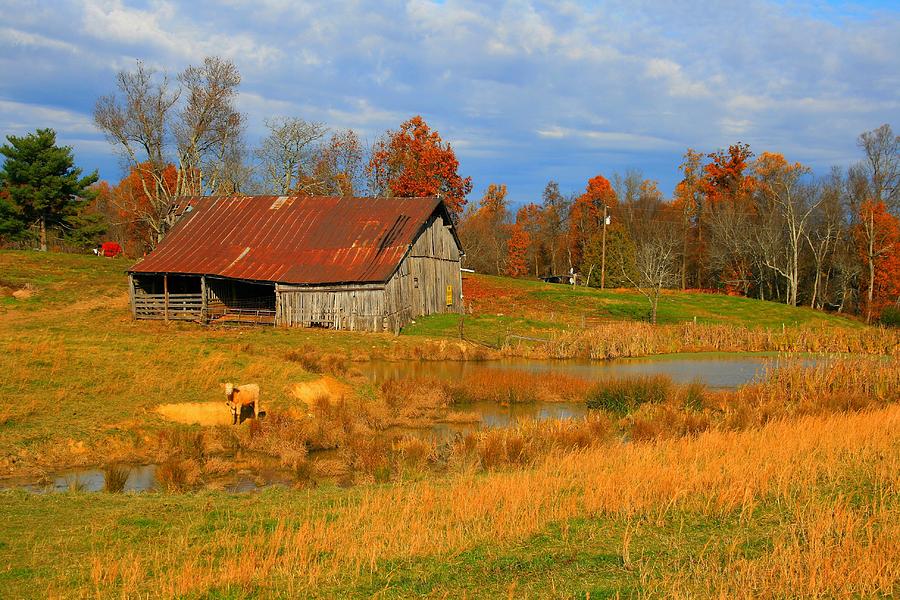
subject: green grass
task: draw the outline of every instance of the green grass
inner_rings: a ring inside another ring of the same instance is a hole
[[[475,298],[476,312],[465,316],[465,329],[475,339],[492,343],[510,333],[527,336],[546,336],[556,331],[609,321],[646,321],[649,317],[649,305],[645,297],[635,290],[620,289],[604,290],[485,275],[466,275],[468,287],[476,286],[488,290],[487,298]],[[722,324],[775,329],[804,326],[864,327],[861,322],[844,316],[813,310],[807,307],[792,307],[781,303],[727,295],[686,292],[671,290],[664,293],[659,302],[657,321],[661,324],[692,322],[703,324]],[[458,333],[458,318],[450,315],[434,315],[417,319],[417,323],[404,329],[404,335],[453,336]]]
[[[500,347],[509,335],[531,336],[544,336],[549,332],[566,330],[565,324],[538,320],[525,317],[508,315],[477,314],[464,316],[463,333],[468,338]],[[416,322],[403,329],[403,335],[430,337],[458,337],[460,315],[448,314],[442,314],[416,318]]]
[[[512,593],[516,597],[614,598],[646,594],[646,573],[657,579],[687,569],[699,554],[728,554],[731,560],[759,557],[771,549],[771,539],[793,521],[782,499],[761,501],[749,516],[736,513],[713,515],[675,509],[660,517],[648,515],[575,518],[553,524],[526,538],[505,543],[479,544],[452,556],[423,556],[379,561],[361,576],[339,577],[311,593],[315,597],[454,597],[497,598]],[[358,502],[365,491],[330,488],[299,493],[281,489],[269,489],[253,495],[210,492],[176,495],[155,494],[125,495],[73,493],[37,496],[16,492],[0,493],[0,510],[5,516],[0,538],[0,590],[2,597],[39,597],[51,589],[68,593],[93,589],[87,558],[100,547],[114,547],[133,552],[149,545],[166,545],[173,536],[188,535],[194,548],[214,547],[216,535],[270,534],[285,519],[289,530],[299,527],[304,518],[290,515],[315,513],[326,519],[332,507]],[[220,587],[196,597],[250,598],[255,597],[287,597],[280,580],[264,581],[260,587]],[[624,539],[626,528],[632,531],[627,564]]]

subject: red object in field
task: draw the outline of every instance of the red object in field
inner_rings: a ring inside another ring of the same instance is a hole
[[[109,241],[111,242],[104,242],[101,247],[101,256],[108,257],[115,257],[121,255],[123,251],[122,247],[116,242]]]

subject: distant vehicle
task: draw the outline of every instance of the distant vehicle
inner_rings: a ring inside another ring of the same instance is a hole
[[[543,281],[547,283],[551,283],[560,284],[564,283],[566,284],[570,283],[570,277],[567,275],[554,275],[550,276],[546,276],[539,278]]]
[[[562,284],[577,285],[582,279],[581,275],[577,273],[572,272],[564,275],[553,275],[540,277],[541,280],[547,283]]]

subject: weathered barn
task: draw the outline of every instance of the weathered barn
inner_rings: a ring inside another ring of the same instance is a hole
[[[192,198],[182,203],[183,217],[154,251],[129,270],[132,313],[135,319],[191,320],[206,323],[244,323],[397,332],[415,316],[462,311],[460,262],[463,251],[448,211],[440,198],[362,198],[257,196]]]

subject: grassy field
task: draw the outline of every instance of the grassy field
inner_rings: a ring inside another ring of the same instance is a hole
[[[197,452],[182,462],[210,466],[210,448],[231,444],[254,449],[275,443],[282,459],[291,454],[291,435],[317,439],[339,434],[359,478],[314,487],[233,494],[203,489],[183,493],[30,495],[19,491],[0,492],[0,597],[499,597],[721,596],[726,597],[854,597],[899,594],[900,559],[894,541],[900,511],[900,415],[896,406],[898,338],[896,332],[861,326],[857,321],[773,303],[707,294],[668,293],[660,305],[661,326],[638,322],[647,314],[643,298],[629,291],[601,291],[490,277],[466,277],[466,336],[501,349],[458,341],[458,316],[422,318],[400,336],[277,329],[217,329],[130,320],[124,274],[129,261],[27,252],[0,252],[0,476],[36,476],[69,466],[167,460],[165,452]],[[482,359],[506,354],[607,357],[648,355],[688,350],[835,352],[894,356],[806,373],[798,370],[732,396],[708,394],[693,406],[679,387],[668,401],[568,430],[553,425],[460,439],[452,446],[377,441],[372,432],[397,419],[428,421],[460,394],[510,400],[497,386],[516,388],[522,402],[565,385],[580,398],[593,392],[578,382],[478,380],[465,389],[446,389],[427,381],[379,389],[354,372],[354,362],[372,359]],[[248,427],[218,430],[172,425],[153,410],[159,403],[220,401],[224,381],[261,382],[272,417],[256,433]],[[354,402],[316,405],[309,423],[275,418],[296,408],[295,386],[317,380],[324,371],[353,392]],[[381,456],[397,456],[401,469],[385,471]],[[550,339],[549,343],[509,341],[507,334]],[[302,449],[292,468],[306,468]]]
[[[647,321],[649,313],[648,301],[638,292],[626,289],[604,290],[493,276],[466,274],[464,278],[464,294],[471,313],[466,318],[465,326],[473,338],[494,342],[507,334],[547,336],[568,329],[621,321]],[[674,324],[690,322],[771,328],[806,326],[862,327],[858,321],[837,315],[829,314],[803,307],[790,307],[783,304],[721,294],[669,291],[664,293],[659,305],[658,324]],[[459,318],[449,315],[426,317],[405,330],[406,334],[430,336],[457,335]]]
[[[350,489],[270,490],[252,496],[204,492],[178,495],[146,494],[137,496],[72,494],[33,496],[15,493],[0,494],[0,507],[5,515],[0,546],[0,588],[8,597],[57,596],[223,598],[268,597],[614,597],[888,597],[900,591],[900,552],[895,542],[899,533],[900,413],[895,406],[875,412],[778,422],[742,434],[712,433],[653,444],[617,445],[563,454],[524,470]]]

